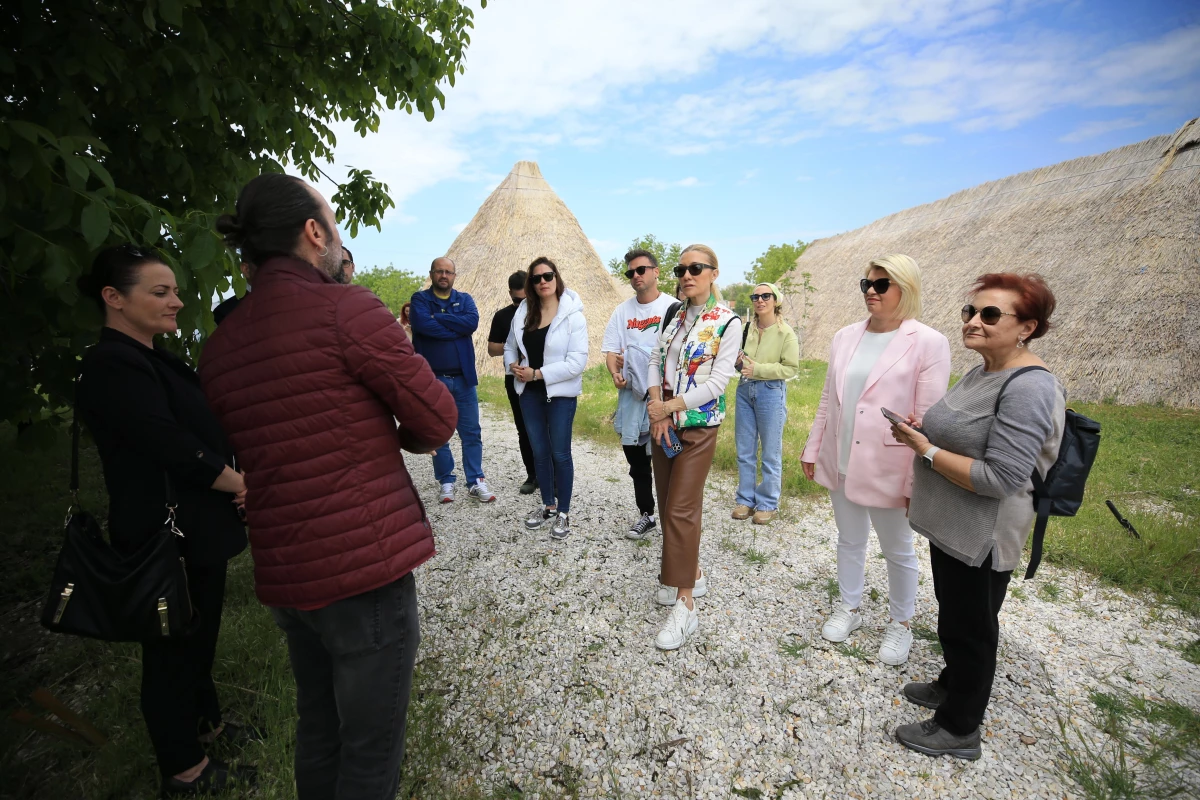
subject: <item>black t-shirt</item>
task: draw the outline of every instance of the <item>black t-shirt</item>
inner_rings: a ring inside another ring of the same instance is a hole
[[[536,370],[542,368],[544,364],[544,350],[549,326],[533,330],[523,332],[525,349],[528,356],[527,366]]]
[[[511,304],[496,312],[492,320],[488,338],[488,343],[505,344],[517,309],[517,304]]]

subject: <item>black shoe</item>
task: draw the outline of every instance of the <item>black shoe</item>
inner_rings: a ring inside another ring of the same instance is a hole
[[[981,740],[978,726],[971,734],[964,736],[955,735],[940,726],[933,718],[920,722],[899,726],[895,732],[895,736],[902,745],[916,751],[932,756],[950,755],[957,758],[968,760],[978,760],[981,756]]]
[[[257,784],[257,767],[250,765],[232,765],[210,758],[208,763],[201,773],[194,781],[186,782],[172,777],[164,778],[160,798],[210,795],[217,794],[232,788],[253,789]]]
[[[536,479],[532,478],[527,478],[525,482],[520,486],[519,493],[523,495],[528,495],[537,490],[538,486]]]
[[[923,707],[936,710],[948,695],[948,692],[935,681],[924,683],[911,682],[905,685],[902,691],[906,699],[915,704]]]
[[[651,513],[643,513],[639,519],[632,524],[625,538],[632,540],[640,540],[645,538],[649,532],[656,527],[656,517]]]
[[[241,747],[245,745],[264,741],[266,736],[261,728],[252,724],[243,724],[226,721],[220,733],[211,741],[200,740],[206,747],[216,745],[228,745],[236,747]]]

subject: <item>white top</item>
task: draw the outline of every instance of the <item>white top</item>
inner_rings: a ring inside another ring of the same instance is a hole
[[[620,303],[611,316],[604,333],[601,349],[603,353],[621,353],[631,345],[642,346],[648,353],[655,348],[661,331],[663,318],[668,308],[677,301],[668,294],[660,292],[658,298],[647,304],[638,303],[636,296]]]
[[[721,342],[732,341],[735,346],[720,346],[714,361],[709,379],[680,395],[688,409],[698,408],[720,396],[735,373],[737,357],[741,340],[742,320],[735,316],[727,325]],[[666,354],[665,374],[669,383],[678,370],[678,358],[687,334],[700,315],[705,309],[705,305],[693,305],[686,302],[681,311],[686,315]],[[657,382],[657,375],[653,375],[652,384]]]
[[[845,475],[848,466],[853,442],[855,419],[858,401],[864,391],[867,380],[876,363],[898,331],[883,333],[865,331],[846,369],[843,380],[842,403],[842,417],[839,431],[838,472]]]
[[[560,297],[558,309],[549,326],[546,337],[543,365],[540,369],[546,388],[547,397],[578,397],[582,392],[582,377],[588,357],[589,346],[586,321],[581,300],[574,290],[566,289]],[[506,372],[510,371],[512,364],[529,362],[524,343],[524,327],[529,300],[522,300],[517,310],[505,345],[504,362]],[[526,383],[517,379],[514,385],[517,395],[523,394]]]

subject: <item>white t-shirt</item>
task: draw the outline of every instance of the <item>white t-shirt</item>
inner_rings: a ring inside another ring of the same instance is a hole
[[[668,308],[677,301],[661,291],[657,299],[647,304],[639,304],[636,297],[631,298],[618,305],[611,316],[604,333],[601,350],[605,353],[621,353],[632,344],[636,344],[651,352],[656,345],[661,331],[663,318]]]
[[[898,330],[884,333],[865,332],[846,369],[844,377],[842,396],[842,417],[839,435],[839,473],[846,474],[852,446],[857,405],[871,371],[891,340],[896,336]]]

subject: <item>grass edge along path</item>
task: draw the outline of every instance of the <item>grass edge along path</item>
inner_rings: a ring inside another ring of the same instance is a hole
[[[1075,518],[1051,518],[1046,535],[1044,561],[1058,565],[1079,567],[1128,592],[1148,591],[1194,615],[1200,615],[1200,410],[1141,405],[1125,406],[1108,403],[1073,403],[1067,405],[1103,424],[1099,456],[1089,478],[1084,504]],[[799,376],[788,384],[788,417],[784,432],[783,504],[817,500],[826,496],[826,489],[804,479],[799,459],[819,402],[825,376],[826,362],[802,361]],[[573,433],[616,447],[619,443],[611,424],[617,393],[603,364],[586,370]],[[726,391],[729,414],[720,431],[713,467],[736,475],[737,467],[734,439],[736,378]],[[501,377],[481,376],[478,395],[500,413],[510,414]],[[1136,539],[1119,525],[1104,504],[1110,498],[1139,531],[1141,538]],[[725,509],[713,509],[710,513],[725,513]]]

